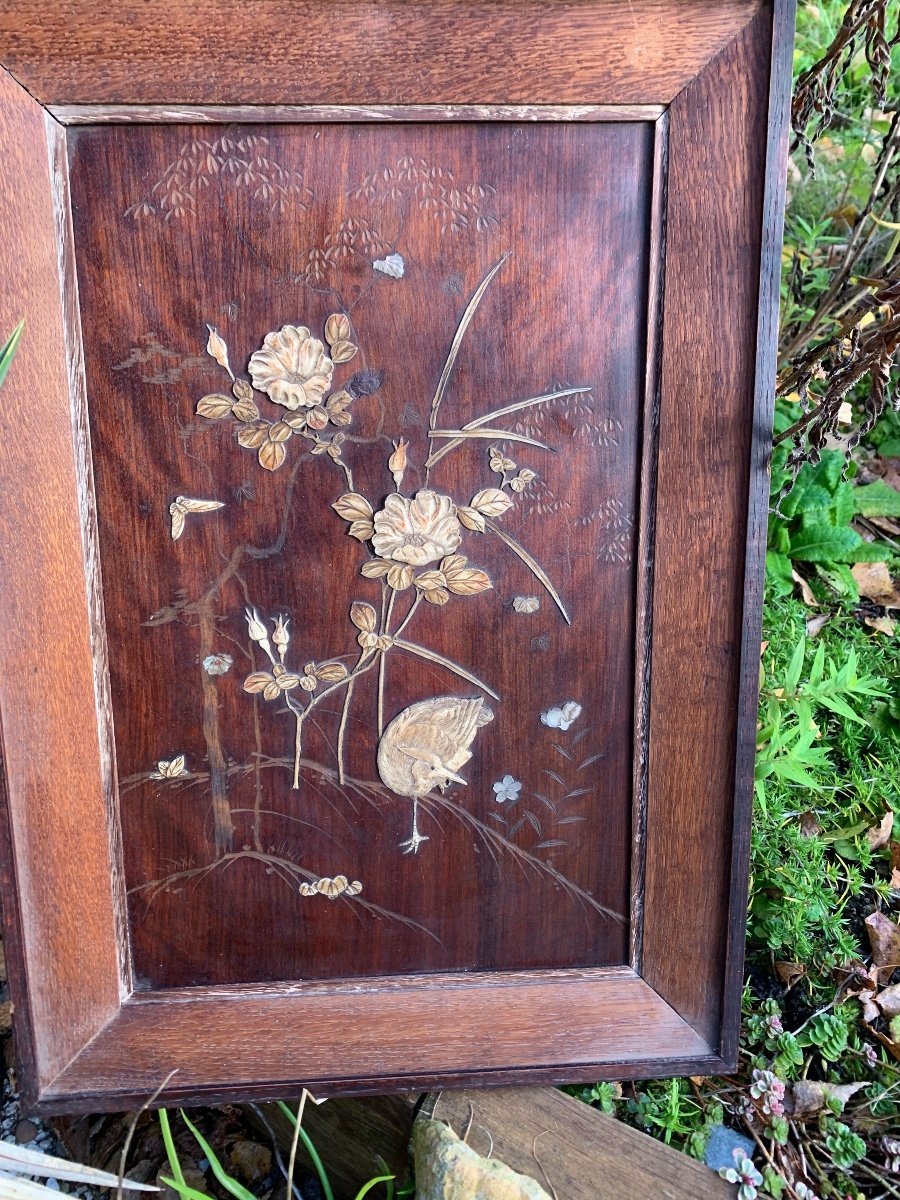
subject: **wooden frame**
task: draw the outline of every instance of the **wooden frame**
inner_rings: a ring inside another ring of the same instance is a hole
[[[43,6],[24,0],[1,17],[0,135],[5,173],[0,199],[1,331],[26,313],[29,329],[3,391],[0,454],[0,711],[5,793],[2,866],[4,925],[24,1100],[40,1112],[123,1108],[150,1095],[177,1066],[162,1100],[189,1103],[289,1095],[302,1084],[327,1095],[468,1084],[527,1083],[720,1072],[735,1066],[741,982],[763,562],[793,14],[793,0],[634,0],[628,6],[605,0],[558,10],[537,0],[309,5],[123,1],[105,15],[79,0]],[[371,979],[364,983],[312,983],[134,993],[126,945],[81,350],[64,155],[67,124],[110,121],[635,119],[634,106],[657,127],[655,205],[666,240],[653,285],[641,529],[645,581],[636,718],[642,750],[635,768],[632,965],[605,969]],[[352,72],[323,50],[298,73],[291,29],[309,46],[339,45]]]

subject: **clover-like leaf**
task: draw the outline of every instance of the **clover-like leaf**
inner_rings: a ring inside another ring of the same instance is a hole
[[[169,507],[169,511],[171,518],[171,536],[172,540],[178,540],[181,536],[185,527],[185,510],[178,502],[173,502]]]
[[[377,626],[377,613],[373,606],[361,601],[354,601],[351,606],[350,613],[350,619],[354,626],[364,632],[373,632]]]
[[[394,591],[402,591],[407,589],[412,585],[414,572],[412,566],[405,564],[397,564],[395,563],[390,565],[386,578],[388,584]]]
[[[473,568],[465,568],[447,576],[447,586],[452,593],[459,595],[473,595],[492,588],[492,583],[484,571]]]
[[[471,502],[471,507],[483,515],[489,517],[500,516],[512,506],[512,501],[502,490],[494,488],[489,488],[476,493]]]
[[[335,313],[329,316],[325,323],[325,337],[330,346],[334,346],[347,340],[350,335],[350,323],[345,314]]]
[[[379,559],[371,559],[364,563],[361,568],[361,573],[365,578],[375,579],[385,577],[391,569],[392,564],[386,561]]]
[[[348,530],[349,535],[361,541],[366,541],[372,538],[374,534],[374,525],[371,521],[359,519],[352,522]]]
[[[283,421],[279,421],[271,425],[268,430],[268,436],[271,441],[278,443],[286,441],[293,435],[293,430],[289,424]]]
[[[252,385],[246,379],[237,379],[233,382],[232,389],[233,393],[236,399],[240,401],[252,401],[254,393]]]
[[[474,508],[469,506],[459,506],[457,509],[457,515],[460,522],[468,529],[481,533],[485,532],[485,519],[483,515]]]
[[[341,364],[349,361],[356,355],[358,348],[356,345],[348,340],[340,340],[331,346],[330,354],[332,359],[335,364]]]
[[[274,680],[264,688],[262,694],[264,700],[269,701],[276,699],[280,694],[280,690],[278,682]]]
[[[224,507],[224,502],[219,501],[193,498],[178,496],[175,503],[182,507],[186,513],[198,513],[214,511]]]
[[[250,422],[258,420],[260,416],[259,410],[256,404],[252,399],[240,399],[235,402],[232,408],[232,413],[235,418],[242,422]]]
[[[277,680],[277,686],[282,691],[287,691],[292,690],[300,684],[300,677],[294,674],[284,673],[279,676]]]
[[[238,430],[237,437],[238,442],[242,447],[250,449],[258,449],[268,438],[269,425],[263,421],[248,425]]]
[[[196,414],[210,420],[219,420],[230,415],[234,407],[234,402],[230,397],[220,394],[213,393],[202,397],[196,404]]]
[[[430,570],[419,574],[414,581],[416,587],[424,592],[437,589],[444,588],[447,581],[442,571]]]
[[[263,468],[269,471],[275,471],[284,463],[286,455],[285,446],[281,443],[266,439],[260,446],[258,452],[258,461]]]
[[[338,498],[331,506],[345,521],[352,522],[358,520],[370,520],[373,514],[372,506],[365,497],[357,493],[349,492]]]
[[[274,682],[273,676],[268,672],[255,672],[247,676],[243,684],[243,690],[249,693],[256,693],[263,692],[268,685]]]
[[[442,606],[448,602],[450,593],[445,587],[435,587],[423,592],[424,598],[427,602],[438,606]]]
[[[347,677],[349,673],[347,668],[344,664],[337,662],[329,663],[317,664],[314,671],[315,676],[322,682],[330,683],[339,682]]]

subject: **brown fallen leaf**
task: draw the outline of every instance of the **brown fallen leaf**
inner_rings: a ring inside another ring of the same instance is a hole
[[[814,815],[811,811],[806,811],[799,816],[799,830],[802,837],[807,838],[811,838],[817,836],[822,833],[823,827],[819,824]]]
[[[806,968],[801,963],[782,961],[775,961],[774,966],[775,971],[780,981],[789,989],[800,979],[806,974]]]
[[[889,637],[893,636],[896,630],[896,623],[892,618],[884,616],[874,618],[864,617],[864,624],[876,632]]]
[[[900,1016],[900,984],[894,984],[884,989],[875,997],[875,1001],[884,1016],[889,1019]]]
[[[793,567],[791,573],[794,582],[799,586],[804,603],[811,607],[818,607],[818,603],[810,585],[806,579]]]
[[[873,962],[876,967],[900,966],[900,927],[879,911],[874,911],[865,921],[871,946]]]
[[[872,850],[876,850],[888,844],[890,840],[893,827],[894,816],[893,811],[888,810],[879,824],[867,830],[865,836],[867,843]]]
[[[807,636],[811,639],[815,639],[827,623],[831,620],[832,614],[828,613],[819,613],[807,619],[806,624]]]
[[[837,1099],[843,1107],[857,1091],[867,1086],[866,1081],[841,1085],[818,1081],[798,1080],[791,1086],[791,1100],[793,1117],[805,1117],[822,1111],[828,1099]]]
[[[891,518],[870,516],[865,519],[872,525],[881,533],[895,537],[900,535],[900,523]]]
[[[860,595],[885,608],[900,608],[900,592],[895,588],[888,569],[885,562],[866,562],[852,565],[851,572],[859,588]]]

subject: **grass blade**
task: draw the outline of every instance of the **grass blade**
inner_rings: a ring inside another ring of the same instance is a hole
[[[449,442],[431,455],[426,466],[433,465],[458,445],[462,444],[461,436],[472,430],[481,428],[493,420],[530,407],[569,395],[587,393],[593,389],[586,387],[575,387],[528,398],[491,411],[464,424],[456,439]],[[507,433],[497,433],[497,440],[512,437]]]
[[[209,1163],[215,1177],[222,1187],[238,1200],[256,1200],[252,1193],[226,1172],[210,1145],[199,1131],[181,1109],[181,1116],[190,1131],[200,1146]]]
[[[466,331],[488,286],[511,253],[507,251],[486,275],[479,285],[466,308],[457,328],[433,399],[429,424],[430,430],[435,427],[438,412]]]
[[[483,427],[479,428],[454,430],[435,430],[428,433],[428,438],[456,438],[460,439],[473,438],[503,440],[526,444],[546,450],[553,451],[553,447],[529,436],[500,429]]]
[[[463,668],[433,651],[417,645],[398,639],[394,639],[394,646],[422,658],[442,666],[464,679],[473,684],[496,700],[500,699],[499,695],[476,676]]]
[[[167,1110],[161,1107],[158,1114],[162,1135],[170,1167],[177,1182],[181,1187],[187,1186],[184,1177],[172,1135]]]
[[[549,593],[567,622],[571,626],[571,619],[558,593],[544,571],[528,551],[505,531],[491,520],[486,518],[485,526],[497,535],[521,560],[528,567]]]
[[[395,1179],[395,1175],[381,1175],[373,1178],[361,1187],[356,1195],[355,1200],[361,1200],[378,1184],[383,1182],[386,1183],[391,1182]]]
[[[303,1127],[301,1122],[298,1129],[297,1117],[285,1102],[279,1100],[278,1105],[282,1112],[289,1118],[303,1143],[309,1155],[322,1187],[326,1200],[334,1200],[333,1191],[323,1162],[311,1139]]]
[[[25,325],[25,319],[23,318],[16,327],[6,342],[0,350],[0,386],[2,386],[7,374]]]

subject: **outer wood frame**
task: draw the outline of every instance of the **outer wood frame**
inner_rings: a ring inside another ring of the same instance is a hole
[[[81,0],[46,6],[24,0],[0,17],[0,136],[6,180],[0,193],[1,331],[25,313],[28,325],[0,404],[0,726],[4,772],[1,891],[25,1104],[41,1112],[116,1109],[147,1097],[176,1066],[165,1103],[285,1096],[304,1084],[323,1095],[471,1084],[554,1082],[724,1071],[735,1063],[743,941],[762,581],[793,0],[637,0],[555,8],[538,0],[388,0],[307,4],[123,0],[107,15]],[[471,119],[491,115],[493,119],[553,119],[540,106],[583,106],[583,119],[610,119],[596,106],[652,106],[658,132],[656,228],[665,220],[665,248],[652,278],[644,476],[638,689],[632,966],[598,970],[415,977],[132,994],[124,929],[101,604],[98,591],[76,291],[62,154],[67,120],[195,120],[197,105],[226,106],[229,120],[246,119],[302,119],[404,119]]]

